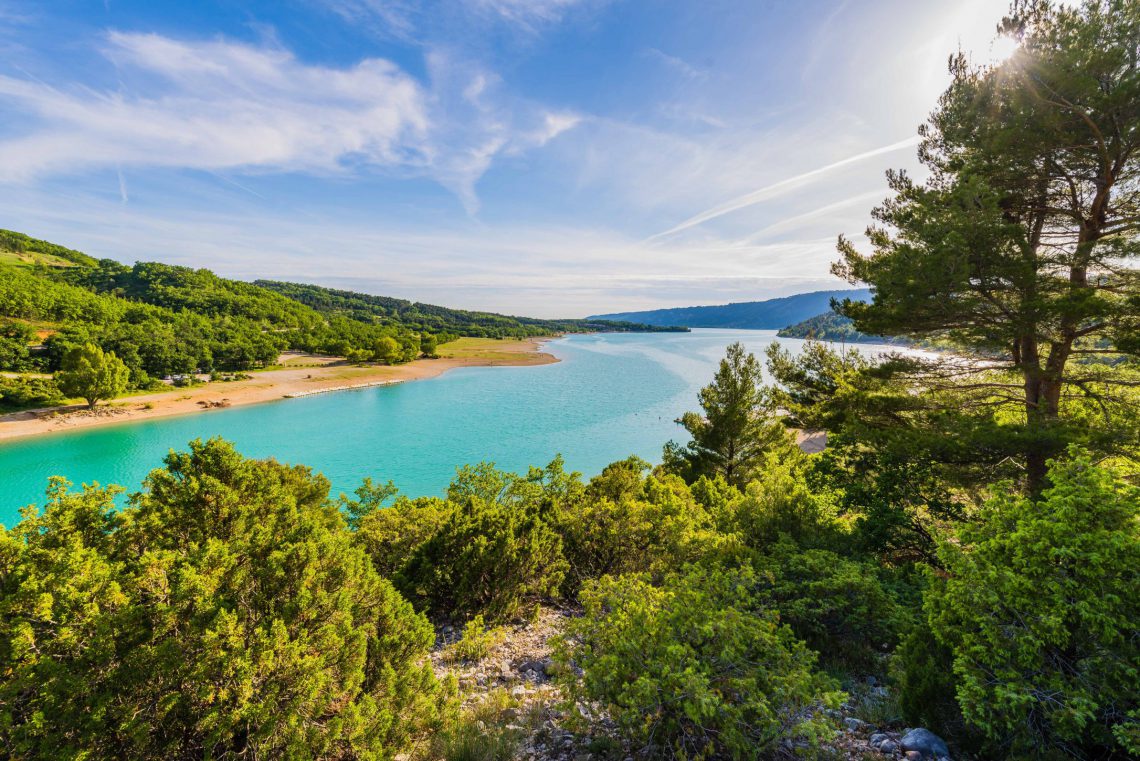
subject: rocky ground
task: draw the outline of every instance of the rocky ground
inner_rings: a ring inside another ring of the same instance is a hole
[[[463,635],[457,627],[440,626],[431,662],[438,676],[454,675],[458,681],[463,709],[483,744],[491,737],[502,744],[496,758],[510,757],[530,761],[583,761],[594,758],[633,761],[634,755],[621,741],[615,725],[597,706],[567,705],[567,697],[553,679],[552,639],[562,632],[565,620],[576,613],[573,609],[542,608],[530,622],[504,628],[484,656],[476,661],[455,659],[453,646]],[[948,761],[949,753],[941,739],[922,728],[899,728],[883,707],[889,700],[889,692],[872,677],[850,689],[851,699],[835,717],[843,731],[816,756],[835,761],[875,761],[882,759],[913,761]]]
[[[590,717],[589,724],[572,728],[565,694],[553,681],[552,639],[561,632],[563,620],[575,613],[568,609],[542,608],[531,622],[506,628],[503,638],[480,661],[453,661],[449,648],[461,638],[461,630],[446,625],[439,629],[431,663],[439,677],[454,673],[458,681],[464,710],[488,732],[505,731],[512,736],[515,758],[537,761],[575,761],[596,757],[604,750],[611,757],[621,744],[614,740],[614,727],[605,717],[582,706],[578,707],[580,713]]]

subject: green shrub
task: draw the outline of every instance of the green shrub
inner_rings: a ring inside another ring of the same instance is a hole
[[[843,557],[827,550],[802,550],[786,539],[755,561],[762,580],[758,592],[765,605],[779,611],[780,619],[813,649],[819,652],[827,665],[845,672],[879,672],[879,656],[892,650],[908,622],[903,612],[880,580],[877,568],[868,562]]]
[[[447,696],[424,661],[434,638],[431,627],[372,567],[364,552],[354,546],[339,511],[327,498],[328,482],[304,469],[242,458],[227,443],[213,441],[167,457],[165,469],[153,471],[128,509],[115,511],[113,491],[90,487],[73,494],[61,480],[53,484],[43,513],[26,512],[22,523],[0,536],[0,744],[16,758],[391,758],[436,725]]]
[[[529,610],[541,599],[557,595],[566,567],[559,537],[548,524],[543,509],[489,502],[470,496],[466,503],[456,508],[433,536],[417,548],[398,578],[400,587],[410,598],[437,615],[460,616],[482,614],[491,622],[508,620]]]
[[[652,467],[647,461],[635,456],[607,465],[598,476],[591,479],[585,490],[586,496],[593,500],[607,499],[616,502],[628,497],[635,498],[643,495],[647,471]]]
[[[372,510],[359,517],[355,539],[368,553],[376,570],[387,578],[394,578],[405,566],[418,549],[435,534],[454,512],[454,505],[438,498],[427,497],[411,500],[400,496],[392,506]]]
[[[556,647],[556,657],[563,667],[565,687],[576,700],[601,702],[639,753],[682,758],[721,757],[760,758],[784,738],[817,741],[829,731],[821,709],[838,705],[842,698],[833,681],[814,670],[815,657],[772,612],[760,607],[752,594],[758,582],[749,567],[729,572],[692,568],[656,587],[640,576],[608,577],[586,584],[581,596],[585,615],[570,622],[564,640]],[[581,679],[574,677],[570,664],[581,667]]]
[[[621,489],[598,488],[598,478],[591,483],[584,498],[565,505],[556,515],[556,527],[562,537],[564,554],[569,564],[563,591],[572,597],[585,581],[607,575],[646,572],[659,578],[667,571],[672,570],[715,550],[726,538],[716,533],[712,517],[693,498],[684,482],[677,476],[667,475],[634,481],[626,480]],[[618,471],[613,465],[603,475],[608,480],[625,469],[626,460]]]
[[[807,484],[798,458],[788,456],[782,460],[769,456],[763,469],[744,489],[744,497],[735,503],[735,528],[748,546],[761,549],[775,543],[783,536],[789,537],[802,547],[821,547],[834,548],[841,539],[842,531],[831,496],[814,492]]]
[[[892,677],[904,720],[908,725],[927,727],[940,736],[953,738],[959,746],[976,731],[968,727],[956,699],[956,681],[953,669],[953,653],[941,644],[926,626],[915,626],[902,641],[892,657]]]
[[[949,577],[928,589],[927,602],[931,628],[953,654],[958,700],[967,720],[981,728],[993,741],[1008,741],[1016,752],[1044,754],[1050,748],[1084,749],[1090,755],[1100,754],[1135,732],[1140,699],[1140,491],[1115,477],[1111,471],[1092,465],[1088,456],[1073,450],[1068,459],[1050,463],[1051,487],[1035,500],[1002,487],[984,507],[979,522],[962,526],[957,542],[945,542],[939,549]]]
[[[489,655],[490,651],[504,639],[505,633],[501,627],[495,627],[487,628],[483,615],[477,615],[464,626],[461,638],[448,647],[446,653],[447,660],[454,662],[462,661],[473,662],[481,661]]]
[[[23,377],[10,377],[0,376],[0,409],[11,410],[57,406],[64,402],[64,397],[53,378]]]

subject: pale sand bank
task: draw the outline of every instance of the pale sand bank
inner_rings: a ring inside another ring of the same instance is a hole
[[[285,368],[255,372],[249,380],[209,383],[203,386],[177,389],[128,397],[101,404],[93,412],[76,406],[0,415],[0,440],[37,435],[130,421],[151,419],[312,395],[318,392],[328,392],[432,378],[457,367],[542,365],[559,361],[554,356],[540,350],[546,339],[502,340],[465,338],[439,347],[440,359],[423,359],[396,366],[356,366],[335,362],[325,357],[311,357],[313,366],[290,366],[307,360],[302,355],[288,354]]]

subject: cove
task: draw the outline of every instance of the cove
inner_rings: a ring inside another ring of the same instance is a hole
[[[698,389],[708,383],[729,342],[740,341],[761,359],[765,347],[776,339],[774,331],[696,330],[690,333],[572,335],[546,345],[560,363],[530,367],[461,368],[433,379],[147,421],[131,422],[0,443],[0,525],[13,526],[23,505],[42,502],[49,476],[62,475],[74,483],[120,484],[133,491],[171,449],[184,450],[191,439],[219,436],[232,441],[244,455],[306,465],[330,479],[333,495],[354,490],[367,475],[380,482],[391,480],[408,496],[442,495],[458,466],[487,460],[506,470],[523,471],[530,465],[544,465],[561,453],[568,468],[592,477],[610,462],[635,454],[655,463],[669,439],[684,440],[685,432],[673,421],[686,410],[696,408]],[[797,339],[778,339],[794,353],[804,345]],[[859,350],[876,354],[887,347],[862,345]]]

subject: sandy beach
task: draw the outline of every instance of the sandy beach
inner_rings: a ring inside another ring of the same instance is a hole
[[[287,354],[282,357],[283,367],[251,373],[251,379],[228,382],[212,382],[204,385],[125,397],[102,403],[93,411],[82,405],[19,412],[0,415],[0,440],[44,434],[110,424],[196,413],[207,413],[219,409],[287,399],[291,396],[358,386],[429,379],[458,367],[523,366],[557,363],[558,359],[540,349],[549,338],[514,340],[463,338],[439,347],[439,359],[421,359],[403,365],[387,366],[378,365],[358,366],[345,363],[336,358]]]

